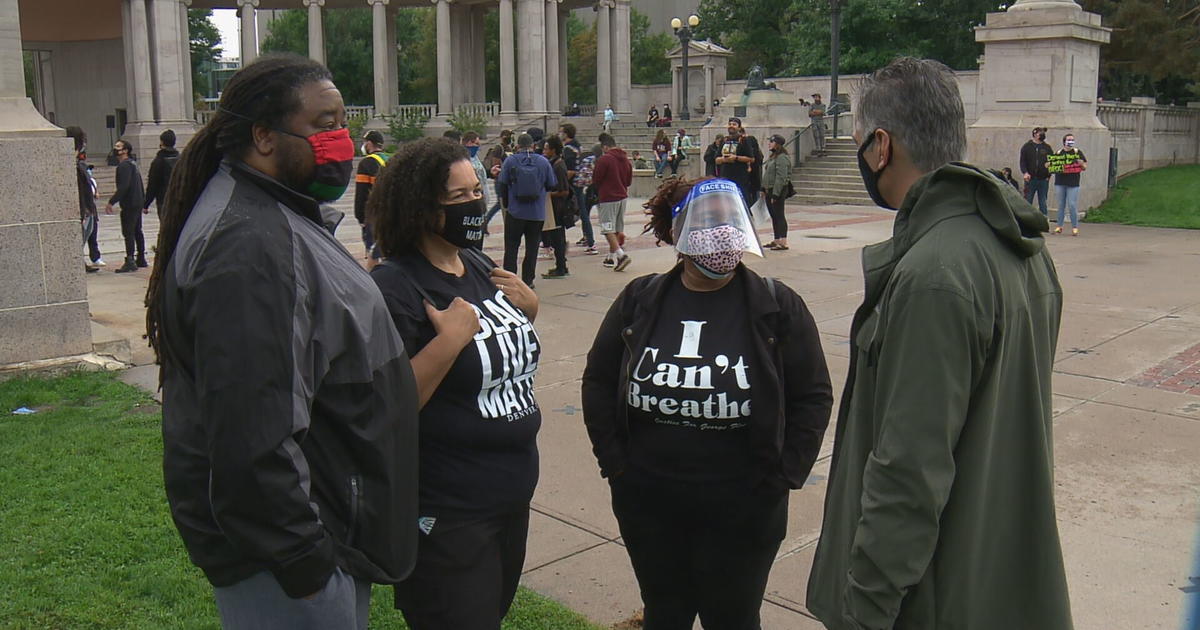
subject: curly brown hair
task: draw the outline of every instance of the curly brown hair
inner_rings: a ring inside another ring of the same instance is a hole
[[[684,200],[694,186],[701,182],[713,179],[713,177],[703,177],[691,180],[680,178],[666,180],[651,198],[643,206],[648,219],[642,233],[653,233],[658,244],[664,243],[670,245],[674,244],[672,231],[673,225],[673,212],[675,207]]]
[[[442,215],[440,199],[447,189],[450,168],[456,162],[470,159],[466,148],[457,142],[444,138],[424,138],[401,145],[379,175],[368,199],[366,213],[382,257],[395,257],[415,250],[425,234],[438,232],[441,228]]]

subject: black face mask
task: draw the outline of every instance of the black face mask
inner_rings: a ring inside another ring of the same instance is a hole
[[[1046,133],[1039,133],[1036,138],[1040,141],[1044,141],[1046,137]]]
[[[483,230],[484,218],[487,209],[484,200],[480,198],[475,200],[443,206],[444,222],[441,235],[445,240],[459,248],[481,248],[483,239]]]
[[[890,210],[897,210],[888,203],[879,190],[879,179],[883,171],[891,162],[891,154],[890,145],[887,164],[877,172],[871,170],[864,156],[865,152],[875,138],[875,131],[872,131],[869,137],[860,148],[857,155],[860,172],[866,189],[874,203],[880,207]]]

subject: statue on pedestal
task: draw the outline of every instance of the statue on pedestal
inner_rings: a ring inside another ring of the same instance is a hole
[[[743,93],[746,95],[753,91],[760,90],[773,90],[777,89],[775,83],[770,81],[765,81],[764,71],[761,65],[755,64],[750,70],[747,76],[747,85]]]

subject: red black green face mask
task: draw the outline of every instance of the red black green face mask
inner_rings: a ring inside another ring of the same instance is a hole
[[[324,131],[306,137],[277,128],[278,132],[306,140],[313,151],[315,165],[312,178],[304,192],[319,201],[333,201],[342,197],[348,187],[352,173],[352,161],[354,154],[354,145],[347,128]]]

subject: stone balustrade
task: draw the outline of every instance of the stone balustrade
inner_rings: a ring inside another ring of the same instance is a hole
[[[1118,176],[1146,169],[1181,163],[1200,163],[1200,107],[1173,107],[1139,103],[1122,103],[1104,102],[1097,105],[1097,115],[1113,134],[1113,144],[1118,150]]]

